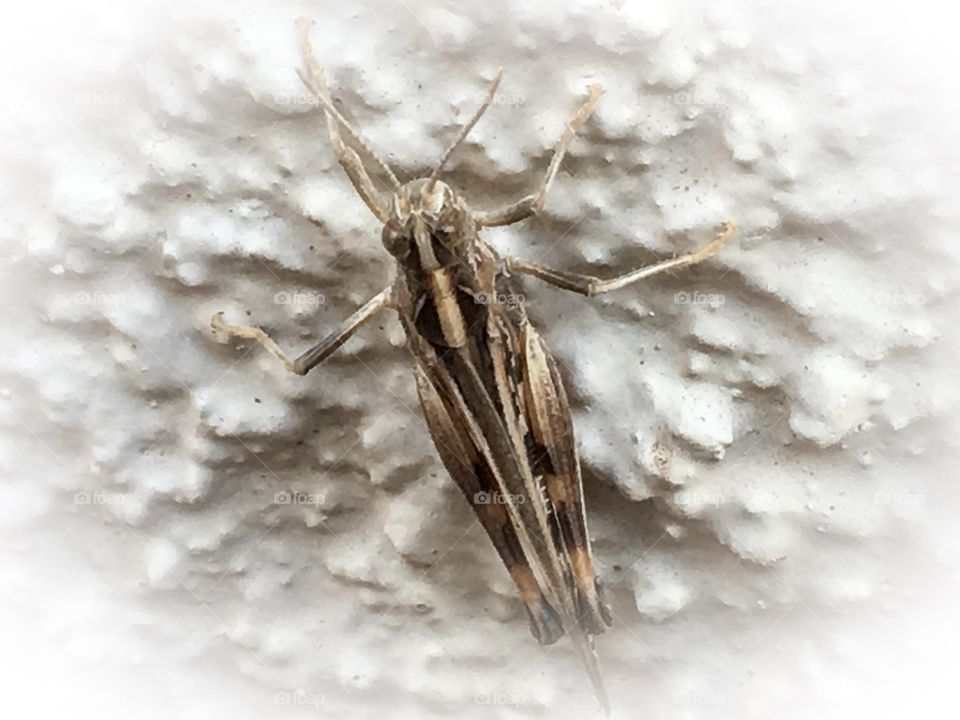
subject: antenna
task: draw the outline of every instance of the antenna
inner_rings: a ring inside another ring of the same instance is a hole
[[[452,154],[465,138],[491,104],[495,93],[502,79],[503,69],[499,68],[488,90],[485,98],[482,104],[474,114],[468,123],[464,126],[456,140],[449,146],[432,172],[428,179],[427,193],[431,192],[442,168]]]

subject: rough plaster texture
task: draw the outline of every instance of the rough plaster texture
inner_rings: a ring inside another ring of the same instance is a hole
[[[562,268],[606,274],[694,248],[722,219],[738,218],[743,230],[727,250],[704,265],[590,301],[524,281],[525,300],[561,361],[573,397],[596,555],[617,623],[598,643],[617,718],[915,717],[950,696],[947,641],[958,629],[948,602],[956,588],[956,338],[955,150],[943,119],[953,100],[935,88],[951,65],[934,56],[936,20],[807,4],[774,8],[736,3],[481,3],[201,3],[199,8],[27,9],[4,37],[34,71],[3,67],[10,112],[2,122],[3,204],[2,503],[3,703],[39,717],[382,717],[583,717],[596,711],[579,667],[565,643],[543,650],[532,640],[509,578],[434,455],[420,415],[399,324],[386,313],[306,379],[291,375],[251,343],[217,344],[207,325],[214,310],[267,327],[287,349],[304,349],[384,285],[392,271],[376,225],[334,161],[320,116],[298,85],[293,18],[313,15],[318,52],[344,110],[403,178],[425,172],[476,104],[496,67],[507,67],[500,95],[446,175],[477,207],[488,208],[533,189],[564,123],[592,81],[607,91],[565,165],[542,217],[486,235],[500,249]]]

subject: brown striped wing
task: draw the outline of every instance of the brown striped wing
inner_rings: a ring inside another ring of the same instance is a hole
[[[612,621],[603,601],[593,562],[586,522],[580,467],[567,397],[556,363],[533,326],[526,322],[521,328],[522,362],[522,380],[526,421],[529,429],[530,461],[533,473],[541,478],[551,507],[551,518],[572,576],[578,621],[589,635],[600,634]]]
[[[435,365],[431,368],[418,357],[415,368],[417,387],[427,423],[437,451],[445,467],[471,506],[515,583],[528,613],[531,631],[541,644],[552,644],[564,634],[563,623],[554,606],[542,589],[543,572],[534,556],[527,552],[525,545],[536,541],[528,538],[525,543],[518,530],[518,521],[504,497],[504,484],[488,444],[484,442],[477,422],[472,416],[456,384],[443,367]]]
[[[416,364],[415,374],[421,403],[439,456],[472,507],[512,577],[527,610],[532,633],[541,644],[551,644],[568,632],[602,706],[608,705],[591,639],[609,624],[609,615],[600,597],[587,535],[579,466],[568,405],[557,367],[520,306],[505,306],[493,301],[478,308],[475,298],[478,291],[490,296],[510,295],[509,279],[492,270],[496,255],[482,245],[483,254],[473,272],[459,276],[453,271],[441,294],[449,326],[454,318],[463,327],[437,330],[439,324],[429,302],[407,297],[401,317]],[[398,293],[421,294],[423,289],[400,282]],[[433,308],[442,304],[434,297]]]

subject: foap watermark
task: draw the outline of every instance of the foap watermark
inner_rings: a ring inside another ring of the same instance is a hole
[[[310,307],[314,307],[326,304],[326,298],[323,294],[311,291],[279,291],[274,296],[274,304]]]
[[[874,497],[875,502],[880,505],[884,505],[906,507],[919,507],[925,504],[925,495],[908,491],[899,491],[897,492],[878,492]]]
[[[697,490],[689,490],[679,492],[679,498],[684,505],[699,506],[711,506],[717,508],[728,503],[728,498],[724,494],[717,492]]]
[[[310,493],[282,491],[274,494],[274,504],[283,505],[311,505],[315,507],[325,504],[325,495],[321,493]]]
[[[326,704],[326,697],[322,694],[299,690],[291,692],[278,692],[274,694],[274,703],[280,705],[293,705],[318,707]]]
[[[526,99],[524,95],[520,94],[515,94],[496,92],[491,99],[490,105],[513,106],[520,106],[524,104]],[[473,104],[480,105],[486,100],[486,94],[477,96],[472,100]]]
[[[98,106],[111,106],[118,107],[126,104],[126,95],[119,93],[101,91],[83,91],[75,94],[74,100],[77,105]]]
[[[478,692],[474,694],[474,701],[476,704],[487,705],[510,706],[516,707],[533,704],[534,701],[532,697],[522,694],[497,691],[491,691],[489,692]]]
[[[475,302],[481,305],[489,305],[494,304],[503,305],[509,307],[517,307],[525,303],[525,296],[518,293],[486,293],[480,292],[473,295]]]
[[[504,494],[497,491],[491,492],[481,491],[474,494],[474,503],[482,505],[505,504],[511,503],[517,505],[525,503],[525,496],[517,494]]]
[[[71,296],[74,303],[81,305],[95,305],[114,306],[123,304],[125,301],[125,295],[121,293],[105,293],[98,291],[80,291]]]
[[[298,93],[284,94],[274,93],[272,97],[274,104],[283,106],[306,107],[316,107],[321,105],[320,99],[309,93]]]
[[[122,504],[126,497],[120,493],[111,493],[99,491],[77,491],[72,498],[75,505],[105,505],[116,506]]]
[[[726,698],[724,694],[701,691],[694,691],[690,690],[679,693],[674,698],[675,703],[680,705],[695,706],[717,706],[721,705],[725,702]]]
[[[714,307],[725,304],[725,295],[717,293],[705,293],[698,291],[678,291],[674,296],[674,304],[681,305],[705,305]]]
[[[919,307],[924,305],[924,296],[918,293],[906,291],[876,291],[871,294],[870,299],[871,304],[878,306],[889,307]]]
[[[689,107],[719,107],[725,104],[722,99],[717,93],[698,90],[677,92],[672,96],[672,100],[675,105]]]

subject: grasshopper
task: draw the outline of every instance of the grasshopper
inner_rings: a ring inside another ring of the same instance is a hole
[[[447,161],[490,105],[503,73],[497,72],[484,100],[428,176],[403,183],[335,107],[309,38],[309,22],[297,22],[304,67],[296,72],[324,112],[329,138],[338,160],[363,202],[382,224],[382,243],[397,262],[394,281],[352,314],[323,340],[293,360],[259,327],[225,324],[219,312],[211,320],[219,339],[242,338],[259,341],[292,372],[304,376],[349,339],[369,319],[388,306],[396,310],[406,334],[422,409],[439,458],[470,504],[512,578],[528,614],[531,632],[541,644],[548,645],[569,634],[582,660],[600,705],[609,715],[609,705],[592,639],[613,623],[597,578],[588,534],[579,461],[568,402],[557,364],[516,298],[514,275],[527,275],[588,297],[620,288],[661,272],[699,263],[717,252],[736,230],[729,221],[714,240],[697,251],[606,279],[555,270],[512,257],[502,257],[479,237],[480,229],[513,224],[540,213],[570,143],[593,112],[603,90],[597,83],[588,87],[588,96],[564,130],[538,190],[507,206],[486,212],[472,210],[460,194],[438,177]],[[378,191],[358,150],[379,169],[391,188],[389,200]]]

